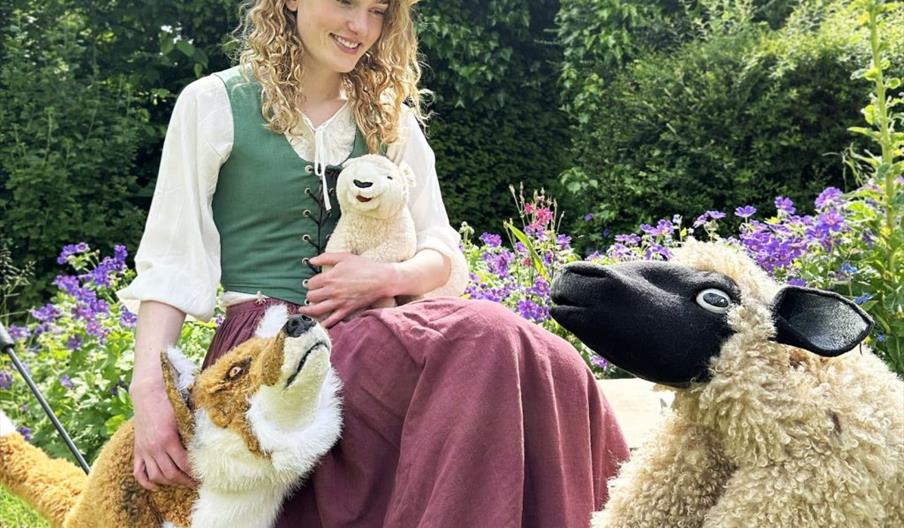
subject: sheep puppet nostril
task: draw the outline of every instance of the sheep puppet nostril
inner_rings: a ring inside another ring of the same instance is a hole
[[[353,183],[356,187],[364,189],[373,186],[373,182],[364,182],[354,179],[353,178]]]

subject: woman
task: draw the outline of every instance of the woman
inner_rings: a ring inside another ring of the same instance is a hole
[[[443,297],[382,310],[366,310],[380,299],[421,295],[435,290],[460,295],[467,275],[457,233],[449,225],[439,190],[432,152],[420,128],[419,71],[410,0],[256,0],[246,5],[240,66],[193,82],[179,96],[167,134],[155,195],[136,261],[138,277],[119,297],[141,301],[131,393],[135,404],[135,477],[144,486],[194,484],[162,384],[158,352],[176,341],[186,313],[205,320],[212,316],[217,284],[222,282],[227,315],[208,352],[205,366],[252,334],[256,321],[271,302],[287,302],[292,310],[317,318],[332,333],[334,365],[344,383],[344,429],[342,441],[325,457],[316,473],[286,504],[277,526],[586,526],[590,513],[606,499],[605,482],[627,453],[615,420],[578,355],[564,342],[494,304]],[[408,203],[418,232],[418,253],[399,264],[379,264],[351,254],[321,254],[339,212],[331,196],[337,166],[350,157],[380,151],[394,161],[409,163],[418,178]]]

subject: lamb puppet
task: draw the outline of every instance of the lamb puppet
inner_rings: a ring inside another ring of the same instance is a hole
[[[804,528],[875,528],[904,526],[904,384],[866,346],[858,346],[873,324],[859,307],[834,293],[789,286],[780,287],[740,251],[726,244],[689,241],[669,262],[631,262],[602,267],[583,262],[567,266],[552,284],[553,318],[612,363],[650,381],[676,388],[672,412],[656,435],[634,455],[611,484],[610,502],[591,522],[594,528],[637,527]]]
[[[398,165],[382,155],[370,154],[349,160],[344,164],[337,181],[337,196],[341,211],[341,216],[326,246],[325,252],[347,252],[366,257],[376,262],[388,263],[405,261],[414,256],[417,250],[417,236],[414,222],[408,206],[410,190],[415,184],[415,176],[410,167],[404,162]],[[441,287],[424,296],[455,295],[459,292],[447,292]],[[395,306],[391,299],[373,307]],[[462,273],[465,271],[453,269],[452,273]],[[461,281],[448,281],[453,284]],[[330,268],[324,266],[323,272]]]
[[[47,518],[55,528],[241,527],[271,527],[285,495],[299,484],[338,439],[341,426],[338,377],[330,366],[330,340],[320,326],[304,316],[288,316],[284,305],[268,309],[253,338],[236,347],[195,377],[193,364],[173,348],[161,357],[168,395],[176,413],[180,436],[185,444],[199,485],[197,490],[180,487],[161,487],[152,492],[140,487],[132,475],[134,429],[131,421],[126,422],[102,449],[88,477],[74,464],[51,458],[24,440],[7,417],[0,411],[0,483]]]

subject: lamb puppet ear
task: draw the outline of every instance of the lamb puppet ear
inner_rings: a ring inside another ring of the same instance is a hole
[[[192,416],[191,388],[194,381],[196,367],[194,363],[183,355],[177,347],[170,347],[166,352],[161,354],[162,369],[167,396],[175,412],[179,432],[183,442],[187,442],[194,432],[194,426]]]
[[[772,310],[776,328],[775,341],[808,350],[824,357],[835,357],[852,349],[868,335],[874,324],[870,316],[854,303],[840,295],[832,292],[794,286],[785,286],[779,292],[774,300]]]

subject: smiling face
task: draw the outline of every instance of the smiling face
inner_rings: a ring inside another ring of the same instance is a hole
[[[305,50],[305,64],[307,68],[320,69],[337,73],[347,73],[353,70],[361,58],[380,38],[390,8],[389,0],[287,0],[286,5],[289,10],[297,13],[297,30]]]

